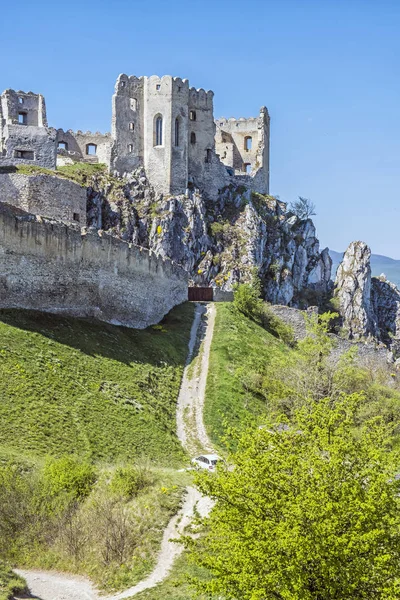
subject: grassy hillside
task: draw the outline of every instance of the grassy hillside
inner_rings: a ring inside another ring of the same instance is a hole
[[[25,591],[26,587],[24,580],[17,575],[7,566],[4,563],[0,562],[0,600],[11,600],[14,596],[15,593],[21,593]]]
[[[38,456],[47,454],[60,455],[73,452],[91,459],[114,460],[144,456],[166,465],[178,464],[184,456],[175,433],[175,410],[193,314],[193,305],[185,304],[173,310],[161,324],[144,330],[134,330],[100,323],[26,311],[0,310],[0,456],[14,453]]]
[[[262,414],[266,411],[265,400],[250,391],[256,386],[252,380],[253,374],[264,370],[264,366],[274,354],[282,354],[290,351],[286,345],[264,329],[237,311],[231,303],[218,303],[213,341],[211,346],[209,372],[207,382],[205,410],[205,422],[208,432],[215,443],[221,443],[221,438],[224,434],[225,424],[237,427],[242,426],[253,416]]]

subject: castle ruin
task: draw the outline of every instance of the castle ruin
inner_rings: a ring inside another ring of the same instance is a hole
[[[111,133],[106,134],[48,128],[44,96],[7,89],[1,96],[0,115],[0,166],[31,164],[53,169],[70,161],[97,162],[106,164],[110,172],[121,176],[143,166],[150,183],[158,194],[183,194],[189,189],[197,189],[211,199],[216,198],[220,189],[238,181],[250,189],[265,194],[269,193],[269,117],[267,109],[263,106],[258,117],[247,119],[213,119],[213,92],[189,87],[189,80],[168,76],[135,77],[123,74],[118,77],[112,101]]]

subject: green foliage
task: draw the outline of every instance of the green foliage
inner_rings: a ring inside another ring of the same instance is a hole
[[[112,492],[123,497],[130,498],[137,495],[140,491],[153,484],[154,478],[150,470],[139,466],[130,465],[123,467],[117,467],[112,477],[110,484],[110,488]]]
[[[39,466],[27,470],[5,462],[0,468],[0,560],[38,568],[53,569],[85,573],[103,588],[120,589],[136,583],[150,571],[156,559],[164,528],[180,506],[183,487],[187,482],[187,474],[147,467],[137,467],[136,490],[141,492],[132,495],[132,480],[125,476],[133,470],[129,466],[121,465],[118,492],[114,491],[109,483],[110,473],[108,469],[97,467],[98,479],[94,487],[88,475],[92,467],[64,457],[47,463],[43,469]],[[121,493],[121,482],[125,484],[127,495]],[[126,485],[127,481],[131,486],[129,490]]]
[[[2,562],[0,560],[0,600],[13,600],[15,594],[21,594],[28,591],[26,589],[26,584],[23,578],[12,572],[11,568],[10,568]]]
[[[46,491],[50,497],[58,495],[62,493],[67,493],[72,499],[82,499],[88,496],[93,486],[96,479],[96,470],[91,464],[73,456],[66,456],[59,458],[49,458],[46,462],[43,471],[43,478]]]
[[[248,283],[234,285],[234,305],[237,310],[246,316],[256,321],[260,321],[262,311],[263,303],[260,297],[260,293],[258,287]]]
[[[266,303],[260,298],[261,290],[261,283],[258,275],[254,274],[252,283],[239,284],[234,287],[234,306],[238,311],[262,326],[268,331],[289,345],[294,347],[295,340],[292,328],[283,322],[279,317],[275,316]]]
[[[289,209],[292,213],[296,215],[300,220],[304,220],[308,219],[312,216],[316,215],[315,209],[316,209],[315,205],[313,202],[306,198],[299,196],[298,200],[290,204]]]
[[[57,168],[56,174],[63,177],[71,180],[83,186],[90,184],[93,176],[98,175],[106,174],[107,170],[106,165],[97,163],[89,164],[91,163],[78,163],[80,162],[69,165],[62,166]]]
[[[287,600],[295,598],[307,600],[341,600],[345,598],[393,600],[399,595],[400,526],[399,483],[394,477],[399,464],[399,453],[391,451],[392,431],[378,419],[368,421],[354,434],[358,421],[358,412],[362,397],[355,395],[342,397],[333,404],[330,398],[306,404],[294,411],[290,425],[284,417],[261,428],[251,428],[239,436],[238,448],[212,477],[207,474],[198,474],[197,481],[200,490],[217,501],[210,517],[206,519],[204,536],[186,539],[192,560],[212,574],[211,582],[193,578],[200,592],[221,595],[227,599],[255,600]]]
[[[187,347],[193,315],[193,304],[187,303],[173,310],[162,322],[163,331],[152,329],[136,330],[94,322],[26,311],[0,310],[0,452],[21,454],[21,439],[25,440],[22,448],[27,455],[36,456],[76,454],[89,460],[121,460],[145,457],[172,465],[181,464],[184,455],[176,435],[176,402],[187,351]]]

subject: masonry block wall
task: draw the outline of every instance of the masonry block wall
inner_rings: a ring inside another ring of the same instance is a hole
[[[156,323],[176,305],[187,300],[187,273],[171,261],[165,260],[142,248],[128,244],[110,235],[95,233],[83,234],[80,229],[46,221],[13,207],[0,203],[0,307],[31,309],[82,317],[93,317],[110,323],[138,328],[143,328]]]
[[[35,215],[40,215],[46,218],[60,220],[65,224],[78,223],[82,226],[86,226],[86,189],[76,183],[53,176],[40,174],[36,175],[27,175],[16,173],[0,173],[0,201],[12,205]]]

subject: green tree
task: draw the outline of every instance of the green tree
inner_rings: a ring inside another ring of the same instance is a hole
[[[241,433],[237,448],[228,461],[213,474],[198,474],[197,483],[201,491],[216,501],[209,517],[204,520],[205,530],[202,536],[185,540],[192,560],[209,571],[211,578],[193,582],[199,590],[212,594],[222,595],[225,599],[256,600],[344,600],[378,599],[393,600],[400,595],[399,573],[400,541],[399,483],[394,477],[399,456],[391,447],[392,442],[391,431],[378,419],[370,420],[357,429],[357,416],[362,397],[358,394],[340,397],[334,404],[328,399],[305,404],[294,412],[291,425],[286,420]]]

